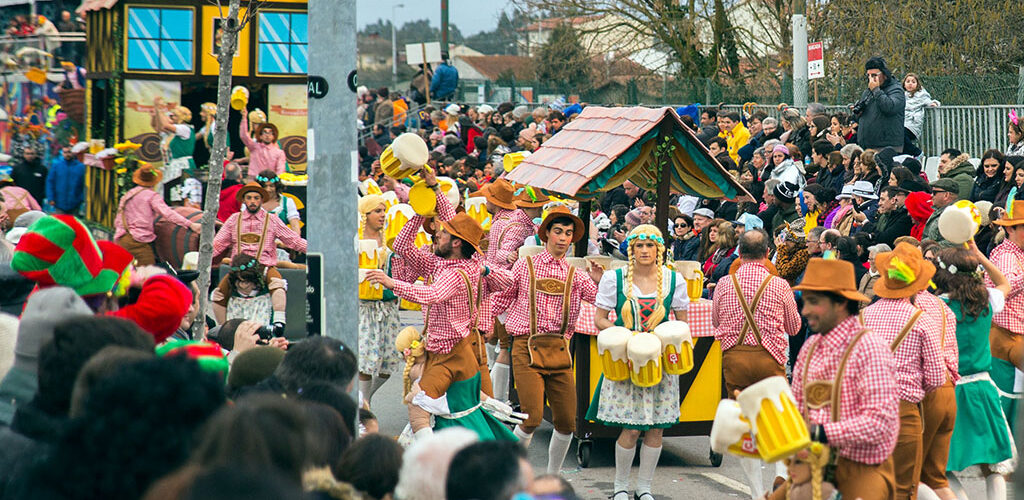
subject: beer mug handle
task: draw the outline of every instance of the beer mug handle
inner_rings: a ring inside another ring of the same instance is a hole
[[[694,276],[694,280],[699,280],[703,283],[705,277],[704,273],[700,270],[695,269],[693,272]]]

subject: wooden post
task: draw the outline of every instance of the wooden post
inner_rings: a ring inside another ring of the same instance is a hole
[[[426,72],[428,64],[426,60],[425,43],[421,43],[422,63],[422,69],[423,73],[424,85],[426,96],[426,104],[430,106],[431,100],[430,94],[431,94],[430,88],[431,82],[427,77],[427,73]]]
[[[591,207],[592,201],[588,200],[579,202],[578,216],[583,221],[584,237],[576,243],[574,255],[577,257],[587,257],[588,251]]]
[[[819,102],[818,85],[818,79],[814,79],[814,102]]]
[[[668,155],[671,157],[663,164],[658,180],[655,220],[655,225],[661,230],[663,235],[667,237],[669,235],[668,228],[668,220],[670,189],[672,174],[670,170],[676,167],[671,159],[672,155]],[[673,128],[670,119],[664,118],[661,124],[661,134],[653,140],[659,141],[663,141],[664,138],[671,137]]]

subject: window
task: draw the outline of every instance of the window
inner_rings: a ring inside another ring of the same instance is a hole
[[[127,70],[144,71],[177,71],[190,72],[193,68],[194,11],[190,9],[172,9],[128,7],[128,33]]]
[[[266,74],[305,74],[307,70],[308,47],[307,26],[307,13],[271,12],[260,13],[259,39],[258,72]]]

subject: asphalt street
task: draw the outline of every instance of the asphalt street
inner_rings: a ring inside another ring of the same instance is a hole
[[[658,499],[693,499],[710,500],[751,498],[738,458],[726,454],[720,467],[713,467],[709,460],[709,441],[706,436],[666,438],[652,489]],[[581,499],[601,499],[611,496],[614,471],[613,440],[598,440],[594,444],[588,468],[581,468],[576,459],[577,442],[573,444],[563,465],[562,474],[574,487]],[[397,437],[407,422],[407,413],[401,402],[401,388],[400,377],[396,377],[382,386],[372,399],[372,409],[379,420],[381,433]],[[529,451],[529,458],[536,471],[542,472],[546,468],[548,444],[553,428],[547,421],[537,430]],[[963,481],[970,499],[985,499],[985,482],[979,477],[969,477]],[[403,325],[422,325],[420,312],[401,311]],[[774,466],[770,465],[763,470],[763,478],[767,486],[774,477]],[[638,457],[633,468],[633,483],[637,471]],[[1013,498],[1012,489],[1008,498]]]

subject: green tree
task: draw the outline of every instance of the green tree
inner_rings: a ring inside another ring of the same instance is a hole
[[[560,89],[564,91],[574,90],[588,87],[590,83],[590,72],[591,62],[580,41],[579,35],[570,25],[562,24],[557,26],[552,30],[546,43],[541,47],[536,64],[536,73],[539,80],[555,85]]]

